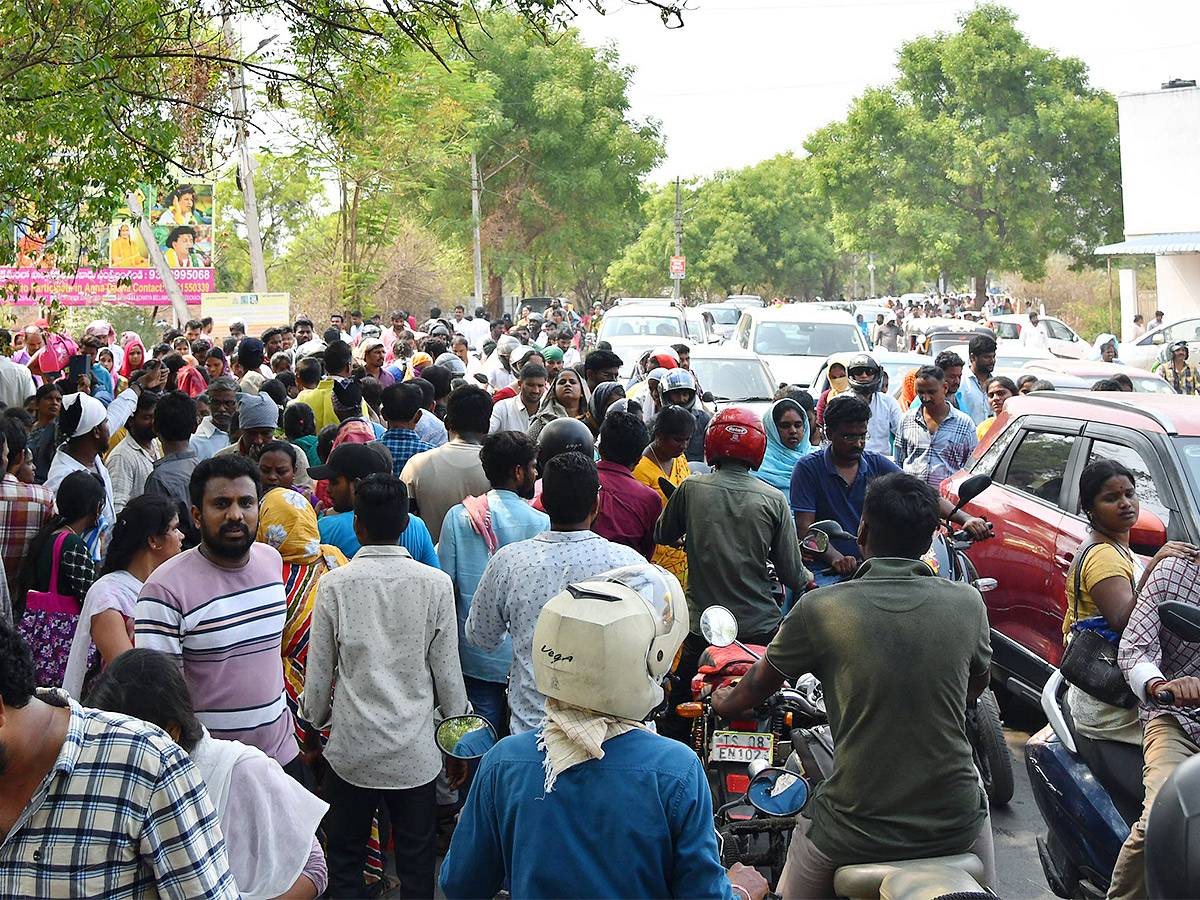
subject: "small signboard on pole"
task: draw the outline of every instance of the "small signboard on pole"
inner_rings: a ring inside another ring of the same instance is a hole
[[[670,277],[673,279],[683,279],[686,274],[686,257],[680,256],[674,256],[670,258]]]

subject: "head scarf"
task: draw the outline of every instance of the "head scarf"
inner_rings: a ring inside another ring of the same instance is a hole
[[[209,358],[216,358],[220,360],[222,364],[222,376],[232,376],[232,371],[225,354],[223,348],[218,347],[214,347],[209,349],[206,355],[206,360]]]
[[[604,382],[596,386],[589,401],[588,408],[594,425],[597,430],[602,423],[604,414],[616,399],[625,396],[624,387],[618,382]]]
[[[142,367],[149,358],[145,347],[139,336],[131,332],[126,332],[124,336],[128,338],[127,342],[124,345],[124,352],[120,367],[118,371],[121,376],[128,378],[133,374],[130,364],[130,351],[135,347],[140,348],[142,352]]]
[[[356,350],[355,355],[359,361],[365,364],[366,354],[370,351],[378,347],[384,347],[383,341],[375,337],[368,337],[362,339]]]
[[[563,362],[564,360],[564,355],[562,350],[556,345],[551,345],[542,351],[543,358],[548,362],[552,361]]]
[[[316,514],[308,500],[299,492],[285,488],[278,488],[267,491],[262,500],[257,536],[257,540],[276,549],[287,564],[312,565],[324,556],[327,562],[332,561],[331,568],[344,564],[347,560],[339,549],[333,546],[321,544]]]
[[[550,382],[540,401],[538,410],[531,420],[529,434],[535,441],[541,429],[549,422],[555,419],[568,417],[567,409],[556,399],[556,388],[559,380],[565,372],[569,371],[574,374],[580,384],[583,415],[587,412],[590,406],[591,394],[587,381],[574,368],[561,370]]]
[[[763,423],[767,438],[766,450],[763,462],[752,474],[782,491],[787,495],[790,491],[791,477],[796,464],[801,459],[814,451],[810,438],[808,416],[796,401],[785,398],[775,402],[763,418]],[[786,410],[793,410],[799,413],[804,424],[804,436],[795,451],[783,446],[775,420],[776,411],[781,415]]]
[[[1113,343],[1117,350],[1117,358],[1119,358],[1119,342],[1114,334],[1104,333],[1099,335],[1092,347],[1092,351],[1089,357],[1090,361],[1098,361],[1102,359],[1101,351],[1104,346],[1109,343]]]
[[[433,365],[433,360],[430,354],[420,351],[413,355],[410,361],[409,371],[404,380],[407,381],[420,376],[420,372],[427,367]]]
[[[238,393],[238,407],[239,425],[242,430],[265,428],[277,428],[279,423],[280,409],[273,399],[265,394],[255,395]]]
[[[62,411],[59,427],[65,431],[75,417],[74,407],[79,405],[78,420],[70,430],[69,434],[64,435],[65,439],[70,440],[88,433],[107,420],[107,410],[101,401],[89,395],[76,392],[65,396],[62,401]]]
[[[830,385],[827,401],[849,389],[848,371],[847,376],[837,379],[829,379]],[[849,364],[852,354],[847,353],[831,355],[826,368],[827,372],[834,364],[839,364],[848,370]]]

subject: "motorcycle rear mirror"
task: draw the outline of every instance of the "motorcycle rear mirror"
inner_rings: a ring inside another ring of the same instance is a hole
[[[460,759],[476,759],[482,756],[496,744],[497,738],[495,729],[484,717],[476,715],[464,715],[444,719],[436,728],[435,739],[442,752],[449,756]]]
[[[665,497],[669,500],[675,491],[675,485],[665,477],[659,477],[658,482],[659,486]]]
[[[1158,613],[1162,627],[1182,640],[1191,643],[1200,643],[1200,608],[1184,601],[1174,600],[1166,600],[1158,603]]]
[[[825,534],[828,539],[837,540],[856,540],[857,536],[846,531],[837,521],[830,519],[815,522],[809,526],[808,532],[817,531]]]
[[[751,778],[746,797],[755,808],[767,815],[777,817],[788,817],[796,815],[805,805],[809,794],[808,784],[802,776],[782,768],[770,767],[761,770]]]
[[[823,554],[828,550],[829,542],[829,537],[824,532],[816,530],[810,530],[803,538],[800,543],[803,549],[816,554]]]
[[[700,625],[702,636],[711,646],[724,647],[731,645],[736,641],[738,632],[737,620],[729,610],[721,606],[709,606],[702,614],[700,618]]]
[[[992,485],[992,478],[986,474],[980,474],[968,478],[959,485],[958,492],[958,501],[951,515],[957,512],[967,503],[974,499]]]

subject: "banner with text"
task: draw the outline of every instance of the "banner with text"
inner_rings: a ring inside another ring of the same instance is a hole
[[[245,334],[257,336],[269,327],[280,326],[290,323],[290,293],[204,293],[201,299],[201,315],[213,317],[214,332],[220,335],[228,334],[231,321],[239,320],[245,323]]]

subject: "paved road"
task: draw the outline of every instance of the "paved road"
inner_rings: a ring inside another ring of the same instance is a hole
[[[992,811],[992,822],[996,859],[999,896],[1005,900],[1042,900],[1055,897],[1047,886],[1037,854],[1036,838],[1044,833],[1045,826],[1033,798],[1024,762],[1024,744],[1030,733],[1018,729],[1025,728],[1036,731],[1040,726],[1036,720],[1023,721],[1015,716],[1011,718],[1014,727],[1004,729],[1013,761],[1015,788],[1013,799],[1006,809]]]

